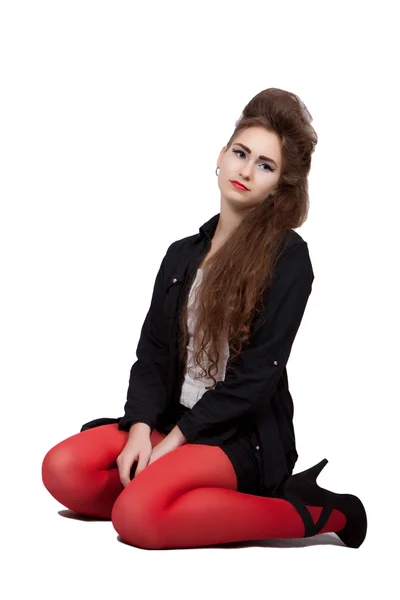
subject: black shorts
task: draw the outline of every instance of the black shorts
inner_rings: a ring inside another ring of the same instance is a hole
[[[237,477],[237,491],[245,493],[260,495],[262,477],[260,463],[256,453],[259,451],[254,447],[248,432],[243,428],[239,428],[235,435],[224,442],[219,446],[226,454],[231,461]],[[178,415],[173,419],[173,422],[164,426],[159,430],[163,433],[169,433],[185,413],[191,410],[180,403],[178,411]]]

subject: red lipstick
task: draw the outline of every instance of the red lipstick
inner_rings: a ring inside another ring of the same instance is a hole
[[[230,182],[238,189],[243,190],[249,191],[248,190],[243,184],[242,184],[237,181],[234,180]]]

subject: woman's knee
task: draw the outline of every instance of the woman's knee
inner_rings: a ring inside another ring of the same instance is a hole
[[[150,505],[148,501],[140,492],[139,478],[136,482],[134,478],[129,485],[123,490],[113,505],[111,513],[111,520],[115,530],[125,542],[142,548],[151,549],[161,548],[159,531],[161,515],[157,508]],[[140,474],[142,477],[146,469]]]
[[[174,501],[184,494],[205,487],[219,487],[236,490],[237,486],[236,474],[228,457],[219,447],[202,445],[186,444],[163,456],[147,467],[132,480],[117,499],[113,506],[111,517],[114,528],[125,541],[134,545],[144,548],[162,548],[163,538],[164,516]]]
[[[67,481],[71,478],[72,473],[76,473],[77,469],[79,469],[79,455],[75,448],[73,443],[69,442],[69,438],[58,443],[47,452],[42,462],[42,480],[46,488],[51,492],[56,482],[60,483],[61,479]]]
[[[57,444],[47,452],[42,462],[42,482],[52,496],[66,507],[76,512],[98,517],[110,518],[112,506],[116,499],[123,489],[116,464],[116,458],[124,446],[127,436],[126,432],[118,431],[116,424],[109,424],[98,428],[81,432],[70,437]]]
[[[94,433],[95,430],[87,430],[73,435],[61,441],[51,448],[46,454],[42,462],[42,479],[45,486],[50,491],[55,484],[59,484],[63,482],[67,484],[71,483],[78,477],[87,475],[96,470],[96,463],[98,460],[96,449],[99,443],[99,438],[103,443],[102,451],[104,452],[106,444],[106,436],[99,437],[100,431]],[[113,427],[112,425],[105,425],[103,429]]]

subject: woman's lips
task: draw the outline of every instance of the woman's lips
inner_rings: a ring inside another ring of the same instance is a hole
[[[234,185],[237,189],[245,191],[248,191],[247,188],[246,188],[240,184],[234,181],[231,181],[232,185]]]

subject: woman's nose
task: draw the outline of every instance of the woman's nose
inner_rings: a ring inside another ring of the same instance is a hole
[[[251,168],[249,167],[245,168],[244,170],[243,167],[240,174],[242,178],[248,181],[250,180],[251,172]]]
[[[243,178],[248,179],[250,178],[252,170],[252,166],[248,163],[246,165],[242,165],[241,172],[242,173],[240,173]]]

